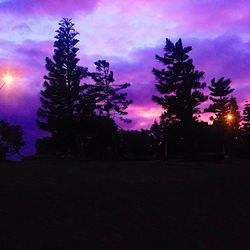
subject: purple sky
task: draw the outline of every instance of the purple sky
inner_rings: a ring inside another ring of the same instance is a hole
[[[194,48],[190,54],[197,68],[205,72],[205,79],[208,83],[211,78],[224,76],[231,79],[236,90],[233,94],[238,98],[241,108],[246,100],[250,100],[250,0],[231,1],[227,0],[130,0],[63,0],[0,0],[0,80],[7,71],[15,75],[15,81],[10,85],[3,88],[0,92],[0,118],[13,123],[21,124],[25,131],[25,137],[28,143],[26,151],[31,152],[36,137],[41,134],[35,124],[36,110],[39,105],[39,94],[43,81],[45,58],[52,55],[55,32],[62,17],[69,17],[73,19],[76,30],[80,32],[78,46],[80,50],[78,54],[81,66],[86,66],[90,69],[94,69],[93,62],[99,59],[107,59],[110,63],[116,80],[120,82],[130,82],[129,96],[135,102],[130,106],[128,117],[134,121],[126,128],[140,129],[148,127],[161,112],[160,107],[152,103],[151,98],[154,88],[155,80],[151,72],[153,67],[162,68],[154,59],[156,53],[162,55],[166,37],[175,42],[180,36],[186,46],[190,45]]]

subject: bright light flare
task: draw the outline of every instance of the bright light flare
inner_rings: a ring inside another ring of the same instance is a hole
[[[227,117],[227,118],[228,121],[232,121],[233,119],[234,118],[232,114],[228,114]]]
[[[12,83],[13,81],[13,76],[9,74],[7,74],[3,76],[3,83],[8,85]]]

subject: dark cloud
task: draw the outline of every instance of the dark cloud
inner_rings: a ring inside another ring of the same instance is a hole
[[[64,0],[63,2],[59,0],[45,0],[41,1],[33,0],[7,0],[0,3],[0,12],[5,13],[7,12],[12,14],[21,15],[33,16],[33,15],[37,16],[41,15],[56,16],[73,16],[76,12],[85,11],[92,11],[95,7],[99,0]]]

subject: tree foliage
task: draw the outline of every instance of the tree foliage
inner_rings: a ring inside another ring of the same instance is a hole
[[[207,100],[207,98],[200,90],[206,88],[206,83],[202,82],[204,72],[196,70],[188,54],[192,50],[192,46],[183,47],[181,38],[175,44],[168,39],[166,39],[166,44],[164,48],[164,54],[162,57],[156,54],[156,59],[166,67],[160,70],[154,68],[153,73],[158,81],[156,88],[161,95],[162,96],[153,96],[153,100],[163,107],[165,119],[170,122],[179,121],[184,124],[188,124],[195,120],[195,116],[199,111],[199,105],[203,102]]]
[[[75,37],[79,34],[75,29],[71,19],[64,18],[60,21],[54,45],[54,54],[52,59],[46,57],[46,68],[48,72],[44,77],[44,87],[41,93],[41,107],[37,110],[38,118],[37,123],[42,130],[50,132],[49,136],[37,141],[37,152],[43,154],[49,152],[66,156],[82,156],[86,159],[114,159],[121,156],[127,159],[143,159],[165,156],[167,151],[172,155],[182,154],[188,157],[216,147],[217,153],[227,144],[236,150],[238,146],[234,140],[239,138],[241,134],[239,128],[241,120],[239,109],[236,98],[228,96],[235,90],[230,87],[231,80],[223,77],[217,80],[213,78],[209,87],[211,104],[206,110],[215,114],[214,124],[223,124],[224,127],[210,125],[205,122],[197,122],[200,111],[199,106],[209,98],[203,92],[206,86],[203,72],[196,69],[189,54],[192,50],[192,46],[184,47],[180,38],[175,44],[167,38],[163,56],[156,55],[156,59],[163,65],[162,69],[153,68],[153,73],[157,81],[155,86],[159,94],[152,97],[153,101],[162,106],[163,110],[159,124],[155,121],[150,130],[132,131],[120,130],[116,123],[117,119],[127,122],[131,120],[124,118],[127,114],[127,109],[132,102],[125,91],[130,85],[129,83],[116,83],[109,63],[105,60],[99,60],[95,62],[96,71],[90,73],[86,67],[78,66],[79,60],[77,56],[78,48],[76,48],[78,41]],[[244,130],[250,133],[250,106],[246,103],[244,111]],[[6,148],[6,144],[0,143],[0,150],[7,152],[15,151]],[[81,83],[85,76],[92,83]],[[226,119],[228,114],[232,115],[232,119]],[[13,133],[17,139],[20,135]],[[16,149],[22,146],[21,140],[19,145]]]
[[[230,100],[229,107],[229,111],[227,119],[228,124],[232,129],[237,130],[240,128],[241,117],[237,100],[235,97],[231,97]]]
[[[20,154],[20,150],[24,145],[25,147],[25,143],[23,139],[23,132],[21,126],[15,125],[10,125],[9,123],[2,121],[0,121],[0,160],[5,160],[6,156],[17,155],[23,157],[21,153]]]
[[[37,122],[39,126],[42,130],[49,131],[52,135],[58,139],[58,143],[60,147],[64,145],[64,150],[68,150],[73,144],[75,139],[74,135],[76,131],[75,128],[75,122],[78,117],[80,98],[81,94],[86,88],[80,84],[81,79],[87,75],[87,68],[84,68],[77,65],[79,60],[77,57],[78,48],[75,47],[78,42],[76,38],[78,34],[74,28],[74,25],[71,20],[65,18],[60,21],[59,26],[54,44],[54,54],[53,59],[46,57],[46,67],[48,74],[44,78],[44,90],[41,91],[41,106],[37,112],[39,118]]]
[[[223,124],[223,125],[227,123],[227,116],[230,110],[230,100],[229,95],[235,90],[230,87],[231,81],[230,79],[224,79],[224,77],[222,77],[216,81],[214,77],[211,81],[211,86],[208,87],[211,92],[210,93],[210,99],[212,102],[209,107],[204,111],[208,112],[212,112],[215,114],[214,123],[217,124]]]
[[[141,129],[140,131],[138,130],[121,130],[120,133],[121,138],[120,147],[122,151],[122,154],[124,159],[137,160],[144,160],[151,159],[155,156],[154,139],[150,131],[148,130]]]
[[[55,37],[54,47],[55,47],[53,59],[46,57],[46,69],[48,70],[48,74],[43,78],[45,79],[44,86],[44,90],[41,91],[41,98],[40,98],[42,106],[38,109],[37,113],[40,119],[37,122],[41,129],[56,134],[64,133],[66,128],[72,123],[76,112],[77,105],[79,102],[79,97],[81,90],[80,81],[86,73],[87,69],[76,65],[79,60],[76,56],[78,50],[75,46],[79,41],[75,38],[78,33],[74,29],[71,19],[62,19],[59,25],[59,29],[55,32],[59,33]]]
[[[128,114],[126,110],[133,100],[127,100],[127,93],[123,92],[119,92],[124,90],[130,86],[130,83],[116,84],[113,75],[113,73],[110,69],[110,66],[108,62],[104,60],[99,60],[95,62],[96,68],[96,72],[90,74],[95,82],[95,84],[92,89],[95,94],[97,111],[99,115],[105,115],[108,119],[112,118],[113,119],[118,118],[123,121],[127,122],[131,121],[123,117]]]

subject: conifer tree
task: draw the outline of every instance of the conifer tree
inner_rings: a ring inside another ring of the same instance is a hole
[[[164,124],[162,122],[162,118],[159,123],[155,120],[150,129],[150,131],[157,145],[160,145],[165,142],[165,138],[164,137],[166,133],[165,134],[164,128]]]
[[[250,134],[250,105],[247,100],[244,106],[243,115],[243,130],[248,133]]]
[[[154,68],[153,73],[158,81],[156,88],[161,95],[159,96],[153,96],[153,101],[161,105],[165,111],[164,114],[165,119],[170,122],[175,121],[179,121],[183,124],[190,124],[196,119],[195,115],[199,112],[199,105],[203,102],[207,100],[207,97],[200,91],[206,87],[206,83],[202,82],[204,72],[196,70],[188,54],[192,50],[192,46],[183,47],[181,38],[178,40],[176,44],[172,43],[169,39],[166,39],[166,44],[164,48],[164,54],[162,57],[156,54],[156,59],[162,63],[166,68],[159,70]]]
[[[239,129],[241,120],[241,117],[237,100],[235,97],[231,97],[230,100],[229,108],[229,112],[227,117],[227,121],[230,127],[237,131]]]
[[[122,117],[127,114],[126,110],[133,100],[127,100],[127,93],[124,92],[120,93],[120,91],[124,90],[130,86],[130,83],[117,84],[113,83],[115,82],[112,71],[110,71],[110,66],[108,62],[104,60],[99,60],[95,62],[96,68],[96,73],[91,73],[92,79],[96,82],[92,89],[96,96],[96,105],[99,115],[105,116],[106,118],[111,119],[119,118],[121,120],[125,122],[129,122],[131,121]]]
[[[230,87],[231,81],[230,79],[224,79],[224,77],[222,77],[216,81],[214,77],[211,81],[211,86],[208,87],[211,92],[210,95],[210,99],[212,102],[209,107],[204,111],[208,112],[212,112],[215,114],[214,123],[217,124],[225,125],[227,122],[227,115],[230,110],[230,100],[229,95],[235,90]]]
[[[74,28],[74,25],[70,19],[65,18],[60,21],[59,26],[54,44],[54,52],[53,59],[46,57],[46,68],[48,72],[44,77],[44,88],[41,92],[41,106],[37,112],[39,118],[36,122],[42,130],[50,132],[54,138],[56,137],[66,144],[70,141],[74,141],[74,139],[70,138],[73,134],[74,128],[74,121],[79,103],[79,98],[82,88],[80,82],[83,77],[87,75],[87,69],[77,65],[79,60],[77,57],[78,48],[75,47],[78,42],[76,38],[78,34]]]

